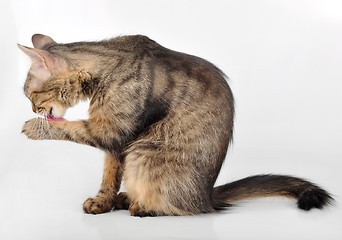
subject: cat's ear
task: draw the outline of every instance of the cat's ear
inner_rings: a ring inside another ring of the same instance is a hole
[[[59,73],[65,73],[69,71],[70,71],[69,66],[65,60],[62,57],[55,54],[51,53],[48,51],[35,48],[31,48],[18,44],[18,47],[31,58],[32,62],[31,71],[32,71],[38,75],[43,76],[52,75],[50,74],[54,72]]]
[[[48,70],[48,65],[46,57],[48,55],[45,50],[34,49],[18,44],[19,49],[20,49],[31,58],[32,62],[30,72],[35,76],[42,81],[46,81],[51,75],[51,71]]]
[[[30,57],[32,61],[30,72],[34,77],[34,82],[33,80],[30,86],[31,90],[35,90],[39,88],[44,82],[50,78],[53,73],[66,73],[70,71],[69,65],[67,63],[63,58],[59,56],[49,52],[48,51],[35,48],[31,48],[18,44],[19,49],[20,49]]]
[[[34,48],[45,50],[50,46],[56,44],[57,44],[51,37],[41,34],[34,34],[32,37],[32,41]]]

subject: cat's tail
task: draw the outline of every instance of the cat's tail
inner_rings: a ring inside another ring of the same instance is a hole
[[[298,208],[308,211],[313,208],[318,208],[320,209],[329,204],[334,200],[328,192],[314,184],[303,179],[284,175],[255,175],[220,186],[214,188],[212,198],[213,207],[217,210],[222,210],[230,206],[232,202],[244,199],[260,197],[281,196],[296,199]]]

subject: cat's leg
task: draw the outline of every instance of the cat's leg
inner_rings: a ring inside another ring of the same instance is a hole
[[[149,216],[182,215],[187,215],[192,214],[182,209],[178,208],[173,200],[178,198],[180,202],[183,199],[181,185],[176,186],[177,182],[177,173],[174,173],[173,168],[178,166],[172,166],[172,162],[165,162],[162,157],[160,153],[160,148],[151,142],[143,141],[142,139],[141,143],[134,143],[127,151],[128,153],[125,159],[125,164],[124,179],[128,197],[131,202],[129,209],[131,215],[142,217]],[[177,188],[180,195],[175,195],[172,188]]]
[[[91,130],[88,125],[90,124],[89,120],[71,121],[66,121],[68,120],[57,122],[49,121],[43,118],[35,118],[30,120],[26,121],[22,129],[22,133],[23,133],[29,138],[35,140],[44,140],[48,139],[59,140],[67,140],[79,143],[90,145],[95,145],[94,140],[91,134]]]
[[[100,188],[96,197],[87,199],[83,205],[83,209],[85,213],[98,214],[107,212],[111,211],[114,207],[114,205],[117,200],[117,194],[120,188],[122,177],[122,163],[118,159],[114,157],[109,154],[107,154],[105,158],[104,171],[102,183]]]
[[[126,151],[124,176],[123,177],[129,198],[131,200],[130,211],[131,215],[136,216],[184,215],[193,215],[211,212],[215,211],[212,205],[210,192],[214,183],[215,177],[215,163],[219,156],[212,148],[210,141],[202,137],[203,142],[202,145],[208,147],[205,149],[199,148],[199,144],[198,139],[202,136],[189,138],[189,134],[184,135],[182,131],[174,131],[169,134],[170,129],[181,129],[169,124],[177,124],[179,123],[165,120],[155,125],[150,130],[149,134],[142,136],[130,145]],[[209,173],[214,173],[213,176]]]
[[[21,131],[29,138],[35,140],[43,140],[47,139],[60,140],[66,140],[95,147],[110,153],[113,155],[119,155],[123,149],[120,149],[121,143],[117,140],[121,138],[118,130],[114,129],[110,122],[103,122],[99,123],[94,120],[67,121],[67,120],[59,122],[53,122],[46,120],[42,118],[37,118],[26,121]]]
[[[89,213],[96,214],[110,211],[115,206],[113,205],[116,201],[116,195],[119,190],[122,178],[123,164],[119,156],[121,155],[122,149],[120,142],[116,139],[120,139],[119,134],[114,130],[110,124],[100,123],[89,120],[73,121],[51,122],[41,118],[37,118],[28,121],[24,124],[22,132],[30,138],[42,140],[44,139],[67,140],[82,144],[89,145],[107,151],[105,162],[103,181],[97,197],[88,199],[84,204],[84,212]],[[129,204],[122,194],[118,200],[122,199],[121,206],[128,209]]]

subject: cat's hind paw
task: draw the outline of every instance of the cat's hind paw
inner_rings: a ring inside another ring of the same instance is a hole
[[[161,215],[153,211],[147,211],[143,208],[137,203],[132,203],[129,208],[129,209],[131,216],[140,217],[154,217],[159,216]]]
[[[115,209],[124,209],[128,210],[130,205],[130,201],[126,192],[120,192],[117,197],[115,201],[115,205],[114,203]]]

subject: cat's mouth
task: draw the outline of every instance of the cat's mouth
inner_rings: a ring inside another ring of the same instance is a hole
[[[56,117],[53,110],[53,107],[51,107],[49,112],[46,117],[46,118],[48,121],[59,122],[67,120],[62,117],[64,115],[61,115],[61,117]]]

